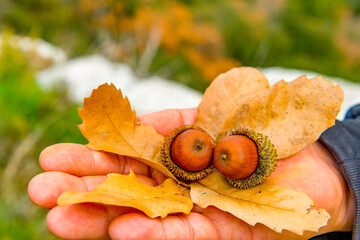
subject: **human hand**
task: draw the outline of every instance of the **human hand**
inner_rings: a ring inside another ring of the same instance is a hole
[[[166,179],[161,173],[133,159],[114,154],[90,150],[86,146],[75,144],[57,144],[47,148],[40,154],[40,165],[45,172],[34,177],[29,184],[28,191],[30,199],[37,205],[51,209],[47,217],[47,224],[50,231],[58,237],[68,239],[179,239],[306,239],[318,233],[306,232],[304,236],[299,236],[284,230],[281,234],[275,232],[261,224],[251,226],[230,214],[213,207],[202,209],[195,205],[192,212],[188,215],[182,214],[171,215],[163,219],[150,219],[136,209],[91,203],[76,204],[63,207],[56,206],[57,199],[64,191],[90,191],[107,179],[105,174],[112,173],[128,174],[130,168],[134,171],[140,181],[150,185],[158,185]],[[315,202],[317,208],[324,208],[333,216],[326,227],[321,228],[321,232],[336,231],[334,230],[351,231],[354,217],[354,198],[348,189],[345,181],[332,156],[321,143],[315,142],[289,158],[279,160],[276,168],[267,182],[290,187],[294,189],[308,193]],[[160,134],[166,135],[174,128],[180,125],[195,123],[196,109],[187,110],[168,110],[139,117],[145,125],[152,124]]]

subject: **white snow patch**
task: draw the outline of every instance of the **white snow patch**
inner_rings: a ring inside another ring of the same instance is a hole
[[[164,109],[175,108],[190,108],[197,107],[201,101],[202,95],[201,93],[190,88],[186,86],[157,77],[151,77],[151,78],[140,81],[132,87],[127,95],[132,105],[137,112],[142,113],[147,113],[157,111]]]
[[[124,95],[128,96],[131,104],[138,114],[142,114],[169,108],[189,108],[198,106],[202,97],[201,93],[181,84],[158,77],[153,77],[145,79],[138,79],[130,67],[124,64],[112,62],[100,55],[93,55],[70,60],[64,64],[56,65],[43,71],[38,74],[38,82],[45,90],[62,84],[66,84],[69,90],[69,97],[74,101],[81,104],[84,98],[90,96],[92,90],[104,83],[113,83],[116,87],[121,89]],[[343,119],[348,109],[352,106],[360,102],[360,84],[353,83],[340,78],[336,78],[327,76],[323,76],[323,78],[341,86],[343,88],[345,96],[341,111],[338,116],[339,119]],[[322,75],[318,73],[294,69],[289,69],[278,67],[272,67],[268,68],[259,68],[272,85],[282,79],[286,81],[291,81],[302,75],[306,75],[311,78]]]
[[[185,108],[196,107],[199,103],[202,97],[201,93],[178,83],[166,80],[159,77],[153,77],[146,79],[138,79],[130,68],[124,64],[110,62],[109,60],[99,55],[84,57],[71,60],[64,64],[55,66],[40,72],[37,77],[39,85],[45,90],[58,86],[60,84],[67,84],[69,91],[69,98],[76,102],[82,103],[85,97],[89,97],[93,89],[104,83],[113,83],[117,88],[121,89],[122,93],[129,98],[131,104],[138,114],[142,114],[169,108]]]
[[[93,89],[104,83],[113,83],[117,88],[121,88],[124,94],[126,93],[131,85],[136,81],[136,79],[131,69],[127,65],[121,64],[115,64],[103,57],[98,55],[93,56],[77,58],[60,65],[56,65],[40,72],[37,76],[37,80],[40,86],[44,89],[49,89],[56,87],[60,84],[64,84],[68,87],[70,99],[79,103],[83,102],[84,97],[89,97]]]

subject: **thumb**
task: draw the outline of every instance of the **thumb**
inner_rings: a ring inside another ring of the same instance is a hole
[[[190,109],[169,109],[143,115],[138,117],[144,125],[152,125],[156,129],[158,133],[164,136],[170,133],[173,129],[182,125],[191,125],[195,123],[195,119],[197,112],[197,108],[192,108]]]

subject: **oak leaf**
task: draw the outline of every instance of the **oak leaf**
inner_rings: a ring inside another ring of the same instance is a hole
[[[231,70],[217,77],[206,91],[199,106],[195,125],[202,127],[216,140],[224,131],[241,126],[251,128],[258,132],[267,135],[275,146],[279,159],[295,153],[308,144],[315,141],[324,130],[334,124],[335,118],[340,109],[343,96],[341,88],[319,77],[310,80],[303,76],[289,83],[281,81],[270,88],[267,80],[262,73],[253,68],[242,67]],[[138,183],[132,172],[129,177],[111,173],[108,180],[93,191],[86,193],[65,192],[58,200],[59,205],[83,202],[94,202],[135,207],[152,217],[165,216],[170,213],[180,212],[189,213],[193,202],[202,207],[212,205],[230,213],[250,224],[262,223],[274,230],[279,232],[285,229],[300,234],[305,230],[315,231],[320,227],[326,224],[330,216],[325,210],[308,209],[315,203],[305,194],[280,186],[262,184],[247,190],[240,190],[229,185],[225,178],[216,171],[206,178],[191,184],[191,200],[188,190],[169,178],[161,186],[153,187]],[[106,151],[135,158],[174,179],[176,178],[162,165],[159,152],[164,138],[151,126],[145,126],[136,119],[136,113],[132,110],[128,99],[113,85],[104,84],[94,91],[90,97],[85,99],[83,108],[78,111],[84,123],[78,127],[89,141],[88,146],[93,149]],[[159,199],[166,199],[156,208]]]
[[[83,108],[78,110],[83,122],[79,127],[84,137],[89,140],[88,147],[97,150],[101,150],[135,158],[140,161],[158,170],[169,177],[175,178],[167,168],[162,165],[160,155],[160,147],[164,138],[156,132],[153,126],[144,126],[140,121],[136,119],[136,112],[132,110],[129,101],[127,97],[124,98],[121,91],[116,88],[113,84],[109,85],[105,83],[94,90],[89,98],[85,98]]]
[[[77,203],[91,202],[121,206],[132,207],[142,211],[148,216],[152,218],[159,217],[165,217],[169,214],[174,213],[182,213],[189,214],[193,206],[193,204],[189,196],[189,189],[181,186],[175,181],[169,178],[160,185],[154,187],[144,184],[137,180],[135,175],[131,170],[129,175],[115,174],[108,174],[108,179],[103,183],[93,190],[89,192],[65,192],[58,198],[57,202],[59,206]]]
[[[219,172],[214,172],[206,178],[190,184],[191,189],[190,194],[193,202],[203,208],[210,206],[214,206],[222,210],[230,213],[253,226],[257,223],[261,223],[277,232],[280,232],[285,229],[298,234],[302,235],[305,230],[316,231],[321,227],[325,225],[330,217],[326,210],[322,209],[309,209],[314,203],[307,194],[288,188],[276,185],[261,184],[250,189],[242,190],[232,187]]]
[[[269,88],[268,82],[264,75],[257,69],[249,67],[241,67],[232,69],[227,72],[220,75],[216,78],[206,90],[198,107],[198,111],[196,121],[196,125],[204,129],[215,139],[217,135],[221,130],[220,126],[222,125],[225,120],[231,113],[244,96]]]
[[[287,157],[297,152],[309,144],[317,140],[323,131],[335,124],[336,117],[340,110],[342,102],[344,97],[342,87],[333,85],[330,81],[323,80],[321,76],[307,80],[306,76],[302,76],[291,82],[280,81],[270,88],[243,97],[234,110],[227,118],[221,127],[222,131],[239,127],[246,127],[251,128],[255,131],[267,135],[276,148],[279,159]]]

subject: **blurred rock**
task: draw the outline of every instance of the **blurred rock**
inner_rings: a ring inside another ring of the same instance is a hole
[[[153,77],[145,79],[138,79],[132,70],[126,65],[112,62],[100,55],[96,55],[73,59],[63,64],[54,66],[39,73],[38,78],[38,82],[44,89],[48,89],[61,86],[63,83],[69,88],[69,96],[72,100],[81,104],[84,98],[90,96],[93,89],[106,82],[113,83],[116,87],[121,89],[124,95],[128,97],[133,108],[140,114],[156,111],[168,108],[185,108],[196,107],[201,100],[202,94],[183,85],[157,77]],[[331,81],[335,84],[339,84],[344,89],[345,95],[344,103],[338,118],[342,120],[346,112],[349,107],[360,102],[360,84],[352,83],[339,78],[324,76],[323,78]],[[291,81],[302,75],[306,75],[310,78],[321,75],[317,73],[293,69],[288,69],[277,67],[263,68],[260,69],[268,79],[271,86],[282,78],[286,81]]]

